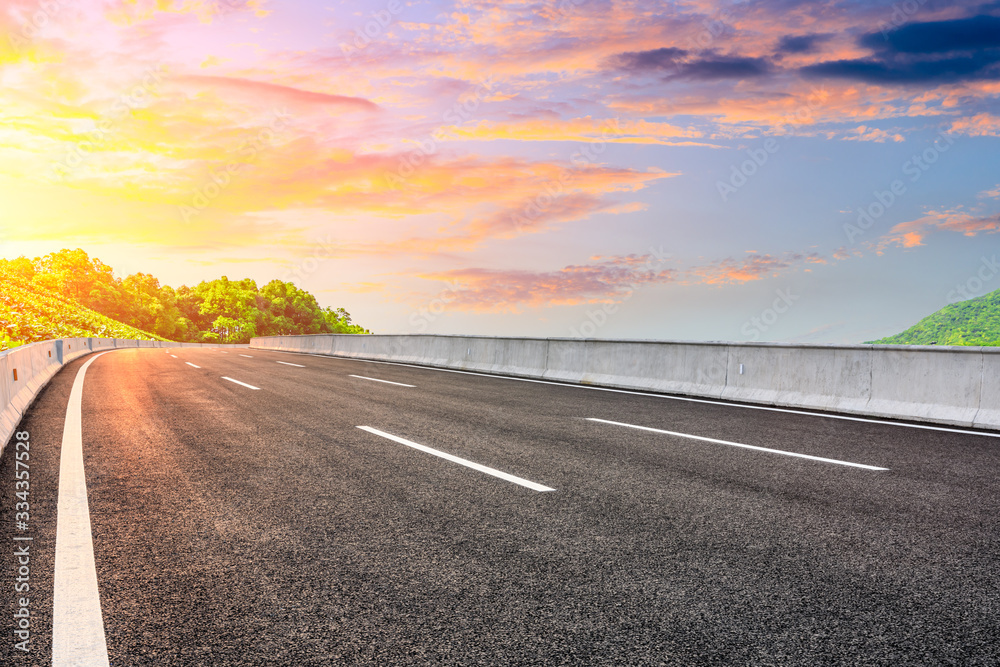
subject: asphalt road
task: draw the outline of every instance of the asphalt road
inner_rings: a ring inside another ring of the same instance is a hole
[[[99,356],[88,369],[83,387],[82,442],[100,600],[110,665],[387,665],[996,664],[1000,658],[1000,439],[994,437],[433,370],[262,350],[124,349]],[[0,461],[0,591],[0,665],[51,665],[53,576],[61,447],[68,397],[83,358],[67,366],[46,388],[20,426],[30,434],[30,525],[16,528],[14,442]],[[30,647],[17,649],[16,540],[30,535]],[[394,440],[388,435],[516,477],[514,482]],[[816,460],[722,443],[732,443],[834,460]]]

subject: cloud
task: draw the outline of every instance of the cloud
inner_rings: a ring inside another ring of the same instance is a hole
[[[867,141],[881,143],[890,140],[894,142],[902,142],[906,139],[899,133],[891,133],[885,130],[861,125],[844,135],[842,139],[857,141]]]
[[[663,266],[661,261],[651,254],[612,257],[582,265],[572,265],[553,271],[499,270],[471,268],[424,274],[422,278],[446,282],[453,286],[450,308],[480,312],[520,312],[525,307],[533,308],[588,303],[613,303],[623,300],[641,285],[672,282],[675,278],[675,270]]]
[[[991,189],[985,190],[977,194],[977,198],[983,199],[992,198],[1000,198],[1000,184],[998,184]]]
[[[226,94],[254,100],[261,104],[266,99],[272,104],[290,103],[294,104],[329,105],[364,111],[376,111],[379,107],[369,100],[363,98],[308,91],[298,88],[234,77],[199,75],[178,76],[176,81],[216,90]]]
[[[599,213],[616,215],[634,212],[646,208],[639,202],[621,202],[615,194],[635,192],[660,179],[678,175],[657,171],[644,171],[598,166],[575,167],[565,164],[504,159],[496,161],[462,161],[456,164],[437,162],[426,167],[427,171],[421,178],[435,179],[434,173],[442,175],[441,192],[429,192],[427,185],[417,190],[405,186],[398,191],[382,192],[372,200],[372,205],[384,206],[398,197],[411,210],[418,207],[419,213],[447,214],[458,223],[437,230],[433,236],[422,235],[391,241],[380,241],[359,246],[356,251],[383,255],[393,253],[416,255],[431,255],[472,250],[493,239],[510,239],[525,235],[551,231],[561,225],[586,219]]]
[[[233,14],[252,12],[256,18],[263,18],[272,12],[262,8],[268,0],[248,0],[244,1],[222,0],[128,0],[124,2],[113,3],[107,12],[108,19],[113,22],[129,26],[158,20],[163,15],[178,15],[193,14],[203,23],[210,23],[214,20]]]
[[[767,59],[758,57],[720,56],[710,53],[694,57],[688,57],[688,52],[674,47],[665,47],[648,51],[623,53],[612,60],[612,65],[619,69],[634,73],[650,72],[663,74],[670,78],[677,78],[704,81],[711,81],[725,79],[744,79],[761,77],[771,72],[771,64]]]
[[[991,234],[1000,232],[1000,214],[980,216],[954,211],[937,212],[932,211],[922,218],[897,224],[885,235],[878,240],[873,247],[879,255],[887,248],[893,246],[909,248],[925,245],[924,241],[929,234],[942,231],[958,233],[971,237],[986,233]]]
[[[789,35],[783,36],[777,45],[776,50],[782,53],[799,54],[812,53],[816,51],[821,43],[825,42],[830,38],[830,34],[817,34],[796,35],[795,36]]]
[[[581,2],[531,5],[490,0],[461,0],[459,11],[434,14],[407,6],[378,37],[346,59],[332,30],[351,43],[372,15],[337,3],[269,3],[208,0],[138,0],[78,3],[8,0],[0,11],[0,25],[18,27],[10,8],[66,7],[11,65],[5,62],[0,102],[0,178],[11,176],[2,194],[12,233],[20,238],[97,240],[207,252],[260,244],[262,253],[293,253],[319,228],[336,233],[338,252],[361,264],[410,262],[426,271],[481,264],[460,256],[496,257],[510,246],[553,247],[673,225],[671,217],[631,214],[673,193],[656,182],[675,175],[690,152],[639,146],[703,146],[778,132],[887,143],[942,117],[955,134],[1000,136],[1000,118],[992,108],[1000,85],[982,80],[997,46],[974,28],[990,22],[954,20],[964,8],[925,3],[916,23],[867,43],[857,41],[892,10],[883,3],[832,2],[716,3]],[[546,303],[544,295],[561,291],[569,298],[615,298],[616,271],[627,271],[626,259],[602,258],[564,269],[523,255],[516,275],[502,269],[467,269],[503,279],[509,303]],[[760,252],[718,260],[690,260],[668,276],[671,281],[733,286],[809,267],[819,256]],[[870,81],[920,80],[932,67],[956,72],[964,58],[969,75],[937,90],[857,84],[857,76],[819,83],[795,75],[803,67],[868,61],[885,71]],[[139,104],[113,111],[152,66],[164,66],[164,82]],[[57,184],[48,175],[68,154],[82,154],[82,165]],[[899,245],[922,243],[939,225],[899,230]],[[177,209],[199,199],[208,203],[188,225],[181,224]],[[288,130],[269,132],[272,108],[291,112]],[[571,157],[585,147],[555,143],[576,142],[601,151],[583,167]],[[987,229],[990,222],[970,216],[966,230]],[[496,83],[480,99],[477,88],[484,77]],[[230,14],[212,13],[212,5],[239,7]],[[447,141],[428,142],[440,127]],[[602,150],[601,142],[631,145]],[[387,180],[406,171],[394,187]]]
[[[747,57],[715,57],[691,61],[683,64],[679,73],[680,77],[703,80],[730,79],[745,79],[759,77],[771,72],[771,65],[766,59]]]
[[[864,58],[843,59],[804,66],[800,71],[809,77],[840,78],[878,84],[922,84],[996,80],[1000,79],[1000,17],[982,15],[970,18],[907,24],[888,32],[869,33],[859,38],[858,44],[875,52],[871,56]]]
[[[896,53],[923,54],[945,53],[976,50],[1000,47],[1000,17],[982,15],[963,19],[906,24],[892,31],[867,34],[859,39],[859,44],[877,51],[883,50]]]
[[[628,52],[620,54],[616,60],[616,66],[622,69],[634,71],[648,71],[673,70],[677,68],[677,63],[689,52],[685,50],[673,47],[662,47],[655,49],[639,52]]]
[[[1000,68],[996,67],[1000,60],[1000,53],[982,53],[974,55],[940,59],[919,60],[908,62],[892,62],[875,58],[835,61],[806,66],[800,70],[808,76],[851,79],[868,83],[889,84],[953,83],[962,80],[1000,80]]]
[[[530,119],[502,122],[483,120],[472,124],[442,128],[442,134],[450,138],[466,140],[566,141],[583,142],[598,144],[602,142],[631,144],[692,145],[717,147],[713,144],[689,140],[703,136],[703,132],[690,127],[681,127],[666,123],[652,122],[644,120],[594,119],[587,117],[566,120]]]
[[[964,134],[970,136],[1000,136],[1000,116],[984,112],[970,117],[957,119],[952,123],[949,132]]]
[[[672,283],[685,285],[700,284],[715,285],[740,284],[765,278],[813,264],[824,264],[828,261],[816,253],[793,253],[776,256],[754,252],[742,259],[726,258],[688,269],[666,266],[667,257],[663,253],[606,257],[594,256],[588,264],[572,265],[553,271],[504,270],[478,268],[468,268],[420,275],[424,278],[446,282],[453,297],[449,302],[449,308],[482,312],[520,312],[524,308],[535,308],[592,303],[617,303],[629,298],[634,290],[643,286]]]
[[[828,261],[816,253],[787,253],[781,256],[774,256],[769,254],[751,253],[743,259],[727,258],[693,268],[688,272],[692,282],[713,285],[738,284],[762,279],[769,276],[777,276],[783,271],[807,264],[822,264]]]
[[[861,249],[846,246],[842,246],[833,251],[831,256],[834,260],[841,261],[853,258],[865,256]]]

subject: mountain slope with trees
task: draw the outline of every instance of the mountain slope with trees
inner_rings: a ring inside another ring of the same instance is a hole
[[[0,350],[35,341],[69,337],[112,337],[145,340],[163,340],[160,337],[124,324],[64,297],[47,293],[16,275],[11,275],[0,265]]]
[[[1000,346],[1000,289],[980,297],[948,305],[920,321],[912,327],[896,335],[870,342],[876,344],[927,345],[935,344],[943,345]]]
[[[0,340],[6,346],[65,336],[98,336],[200,342],[246,343],[254,336],[332,333],[370,333],[353,322],[345,309],[321,308],[313,295],[291,283],[275,279],[260,288],[252,279],[232,281],[225,277],[175,289],[161,284],[153,275],[138,273],[119,279],[109,266],[80,249],[64,250],[36,258],[0,259]]]

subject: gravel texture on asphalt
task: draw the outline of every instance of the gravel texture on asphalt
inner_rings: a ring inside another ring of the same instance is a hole
[[[83,402],[83,445],[99,587],[111,665],[637,665],[996,664],[1000,653],[1000,439],[544,384],[394,365],[251,350],[252,359],[209,349],[119,350],[102,356],[87,371]],[[60,447],[67,400],[82,359],[69,364],[46,388],[19,427],[31,434],[30,530],[16,530],[13,443],[0,461],[0,591],[0,665],[51,665],[51,606]],[[14,535],[31,535],[31,651],[15,649]],[[888,468],[879,473],[587,421],[591,417]],[[361,424],[557,489],[542,494],[360,430]],[[411,388],[353,378],[352,373],[416,386]],[[258,392],[222,379],[223,375],[261,388]]]

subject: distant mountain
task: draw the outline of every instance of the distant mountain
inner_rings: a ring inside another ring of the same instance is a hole
[[[977,298],[948,305],[920,321],[912,327],[896,335],[870,342],[876,344],[927,345],[933,344],[944,345],[1000,346],[1000,289]]]

